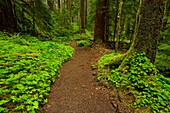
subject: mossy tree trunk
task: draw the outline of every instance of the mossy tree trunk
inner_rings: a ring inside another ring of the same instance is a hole
[[[151,61],[153,64],[154,62],[156,57],[157,47],[159,41],[161,28],[163,16],[164,14],[163,5],[163,0],[143,0],[140,8],[139,21],[137,29],[134,36],[134,41],[131,48],[132,48],[132,50],[138,53],[143,52],[145,52],[147,56]]]
[[[117,16],[115,16],[114,21],[114,34],[113,38],[117,37],[116,36],[117,26]],[[118,0],[116,0],[116,6],[115,15],[118,15],[119,9],[119,5],[117,4],[119,4]]]
[[[123,0],[120,0],[119,7],[119,11],[117,16],[118,20],[117,32],[116,36],[115,47],[115,51],[118,52],[118,46],[119,40],[121,29],[121,18],[122,12]]]
[[[165,4],[164,9],[165,7],[164,16],[162,27],[162,32],[163,32],[167,29],[168,19],[170,18],[168,18],[170,15],[170,0],[165,0]]]

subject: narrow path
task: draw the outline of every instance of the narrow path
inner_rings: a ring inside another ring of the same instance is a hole
[[[75,48],[76,51],[72,59],[64,64],[60,72],[61,76],[52,86],[51,88],[51,92],[49,96],[49,102],[45,105],[41,111],[43,113],[114,113],[114,109],[110,102],[109,95],[109,91],[103,87],[98,85],[98,84],[94,79],[96,78],[91,74],[95,73],[91,70],[91,65],[97,61],[102,55],[102,53],[93,50],[92,51],[90,47],[76,47],[76,43],[72,41],[71,46]]]

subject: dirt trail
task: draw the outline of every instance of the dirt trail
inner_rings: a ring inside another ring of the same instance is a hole
[[[94,80],[95,78],[93,75],[94,71],[91,70],[91,65],[95,63],[102,55],[103,54],[95,50],[91,50],[91,48],[89,47],[76,47],[76,42],[71,42],[71,46],[75,48],[76,51],[72,59],[64,64],[60,72],[61,76],[52,86],[51,88],[51,92],[49,96],[49,102],[42,108],[41,113],[115,113],[115,111],[111,103],[110,102],[109,95],[109,91],[105,88],[101,86],[99,86],[97,82]]]

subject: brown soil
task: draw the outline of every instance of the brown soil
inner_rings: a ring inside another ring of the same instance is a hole
[[[88,47],[76,47],[76,42],[71,42],[71,46],[75,48],[75,53],[72,59],[64,64],[60,72],[61,77],[52,85],[51,90],[49,97],[49,102],[41,109],[41,113],[116,113],[116,111],[110,99],[110,91],[106,88],[102,86],[101,86],[96,82],[94,74],[96,74],[96,72],[95,71],[91,69],[91,65],[95,63],[104,53],[101,52],[96,49]]]

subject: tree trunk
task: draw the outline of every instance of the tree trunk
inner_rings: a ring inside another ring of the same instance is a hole
[[[126,23],[125,32],[127,36],[127,37],[125,38],[130,39],[131,35],[130,26],[130,22],[128,17],[126,15],[126,21],[125,25]]]
[[[53,11],[54,11],[54,1],[56,0],[47,0],[47,4],[48,4],[50,10]]]
[[[107,9],[106,11],[107,7],[106,9],[108,1],[109,0],[98,0],[97,6],[96,9],[96,15],[95,22],[94,37],[94,42],[97,43],[104,43],[106,42],[105,38],[107,33],[106,32],[106,27],[107,29],[106,24],[106,19],[105,21],[106,17],[106,15]]]
[[[58,7],[59,11],[61,7],[61,4],[60,0],[58,0]]]
[[[113,37],[115,40],[117,28],[117,17],[119,10],[118,0],[116,0],[116,8],[114,21],[114,35]]]
[[[88,0],[85,0],[85,29],[87,26],[87,19],[88,7]]]
[[[1,31],[4,30],[11,32],[12,31],[16,31],[17,25],[15,14],[13,7],[12,2],[11,0],[4,0],[0,2],[0,29]]]
[[[144,52],[149,59],[150,59],[151,63],[154,63],[156,55],[158,42],[160,37],[161,28],[163,16],[164,14],[163,5],[163,0],[140,0],[140,7],[137,13],[136,24],[134,32],[134,36],[132,44],[130,48],[127,53],[123,55],[113,59],[108,63],[112,65],[116,64],[119,65],[120,63],[119,70],[122,70],[127,62],[128,62],[129,57],[131,57],[131,54],[135,52],[139,53]],[[138,17],[139,14],[139,19]],[[123,61],[122,63],[120,62]]]
[[[106,11],[105,24],[106,22],[105,27],[105,35],[104,39],[106,43],[109,39],[109,35],[110,31],[109,32],[110,28],[109,30],[110,23],[110,19],[108,18],[110,18],[109,9],[110,1],[108,0],[106,2]]]
[[[168,0],[166,0],[165,3],[165,8],[164,15],[165,19],[164,17],[162,27],[162,32],[164,32],[167,28],[168,18],[170,15],[170,1]]]
[[[79,30],[80,28],[80,33],[85,33],[85,0],[80,0],[80,27]]]
[[[33,20],[33,33],[35,33],[35,1],[32,2],[33,8],[33,18],[32,16]]]
[[[141,6],[140,16],[139,19],[140,19],[138,28],[137,29],[137,33],[135,37],[134,38],[134,42],[133,46],[132,46],[135,51],[139,53],[141,52],[145,52],[147,56],[151,61],[153,63],[154,63],[156,56],[158,41],[159,41],[161,28],[163,15],[164,14],[163,5],[163,0],[144,0]]]
[[[119,6],[119,10],[117,18],[118,18],[118,22],[117,31],[116,38],[115,47],[115,51],[118,52],[118,46],[119,40],[121,29],[121,16],[123,3],[123,0],[120,0]]]
[[[72,23],[72,0],[69,0],[69,11],[70,19],[70,23]]]

